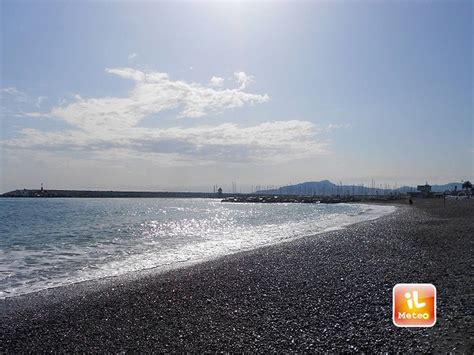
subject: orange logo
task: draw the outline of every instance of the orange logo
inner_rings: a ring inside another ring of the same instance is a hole
[[[436,322],[436,289],[434,285],[430,284],[397,284],[393,289],[393,323],[398,327],[432,327]]]

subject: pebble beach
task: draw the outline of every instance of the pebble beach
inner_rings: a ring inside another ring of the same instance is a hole
[[[276,245],[239,253],[191,266],[159,273],[152,272],[72,285],[0,300],[0,351],[6,353],[56,351],[154,351],[158,352],[207,351],[237,351],[266,352],[272,351],[381,352],[473,352],[472,260],[474,225],[474,200],[467,200],[417,199],[411,207],[406,201],[389,203],[398,207],[396,212],[373,221],[358,223],[345,228]],[[392,288],[396,283],[434,283],[438,294],[437,322],[433,328],[396,328],[392,322]]]

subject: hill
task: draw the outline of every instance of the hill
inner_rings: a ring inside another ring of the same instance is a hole
[[[405,186],[395,189],[374,188],[361,185],[338,185],[328,180],[305,182],[293,185],[284,186],[277,189],[263,190],[256,191],[260,194],[287,195],[369,195],[381,195],[397,193],[406,193],[410,191],[416,191],[416,186]],[[450,183],[442,185],[432,185],[432,192],[443,192],[449,190],[454,190],[456,185],[458,190],[462,189],[462,183]]]

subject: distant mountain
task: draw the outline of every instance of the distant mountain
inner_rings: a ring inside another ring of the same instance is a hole
[[[275,189],[257,191],[257,193],[263,194],[284,195],[378,195],[376,194],[385,195],[395,193],[406,193],[410,191],[416,191],[416,186],[405,186],[395,189],[372,188],[370,187],[359,185],[338,185],[328,180],[307,182],[286,186]],[[432,185],[432,192],[443,192],[447,190],[454,190],[456,185],[458,190],[462,189],[462,183],[450,183],[442,185]]]

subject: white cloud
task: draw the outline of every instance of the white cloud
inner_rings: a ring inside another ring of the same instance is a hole
[[[24,103],[29,101],[29,96],[23,92],[18,90],[14,87],[9,87],[5,88],[2,88],[1,92],[6,94],[10,97],[15,101]]]
[[[131,60],[135,59],[138,55],[137,53],[132,53],[128,55],[128,59]]]
[[[38,112],[25,112],[21,111],[18,113],[12,114],[16,117],[30,117],[34,118],[47,117],[51,117],[47,114]]]
[[[253,76],[248,75],[244,72],[235,72],[234,75],[235,78],[237,83],[240,85],[239,89],[242,90],[246,88],[250,83],[254,81],[254,80]]]
[[[224,78],[213,76],[212,76],[209,82],[209,85],[215,87],[222,87],[224,80]]]
[[[48,98],[45,96],[40,96],[38,97],[37,97],[35,105],[38,108],[40,108],[42,103]]]
[[[131,68],[107,68],[104,70],[108,73],[114,74],[119,76],[123,78],[133,80],[139,82],[144,80],[145,78],[145,73],[142,72]]]
[[[144,72],[129,68],[112,68],[105,71],[123,78],[133,80],[136,84],[127,97],[108,97],[85,99],[77,97],[75,102],[66,106],[55,107],[51,111],[51,116],[62,119],[72,125],[88,131],[105,128],[126,129],[134,126],[145,117],[167,110],[180,109],[178,116],[183,117],[196,118],[211,113],[219,113],[229,109],[265,102],[269,100],[269,95],[251,94],[235,89],[217,90],[194,83],[187,83],[183,81],[172,81],[166,73],[154,72]]]
[[[218,113],[229,109],[266,102],[270,97],[265,94],[253,94],[242,91],[253,78],[245,73],[239,73],[236,77],[240,87],[236,89],[216,89],[193,83],[170,79],[167,73],[141,71],[130,68],[110,68],[105,71],[134,82],[134,86],[126,97],[114,97],[86,98],[76,95],[73,103],[61,105],[51,109],[49,116],[66,122],[73,127],[68,130],[49,132],[29,128],[21,129],[19,138],[13,138],[2,142],[4,148],[54,152],[58,154],[83,154],[92,159],[124,159],[140,156],[161,164],[187,164],[208,163],[217,161],[234,162],[273,162],[310,157],[325,152],[326,142],[316,140],[317,129],[312,123],[298,120],[266,122],[250,126],[244,126],[233,123],[187,127],[179,126],[168,128],[146,128],[138,126],[141,120],[154,114],[167,110],[177,109],[179,117],[200,117],[210,113]],[[28,112],[22,115],[32,117],[43,117],[43,113]]]
[[[326,127],[326,131],[330,132],[331,131],[337,129],[346,128],[350,128],[351,126],[351,125],[347,123],[348,124],[330,124]]]
[[[87,152],[95,154],[99,157],[115,152],[120,151],[122,155],[132,156],[137,154],[151,158],[168,155],[181,161],[198,162],[213,162],[217,161],[234,162],[275,162],[303,158],[325,153],[326,143],[315,141],[316,129],[312,123],[303,121],[284,121],[268,122],[246,127],[230,123],[221,124],[216,126],[200,126],[191,128],[175,127],[164,129],[153,129],[137,127],[122,131],[121,130],[88,132],[73,130],[46,133],[36,129],[22,129],[22,138],[17,138],[4,142],[6,148],[17,148],[52,151],[77,152]]]

